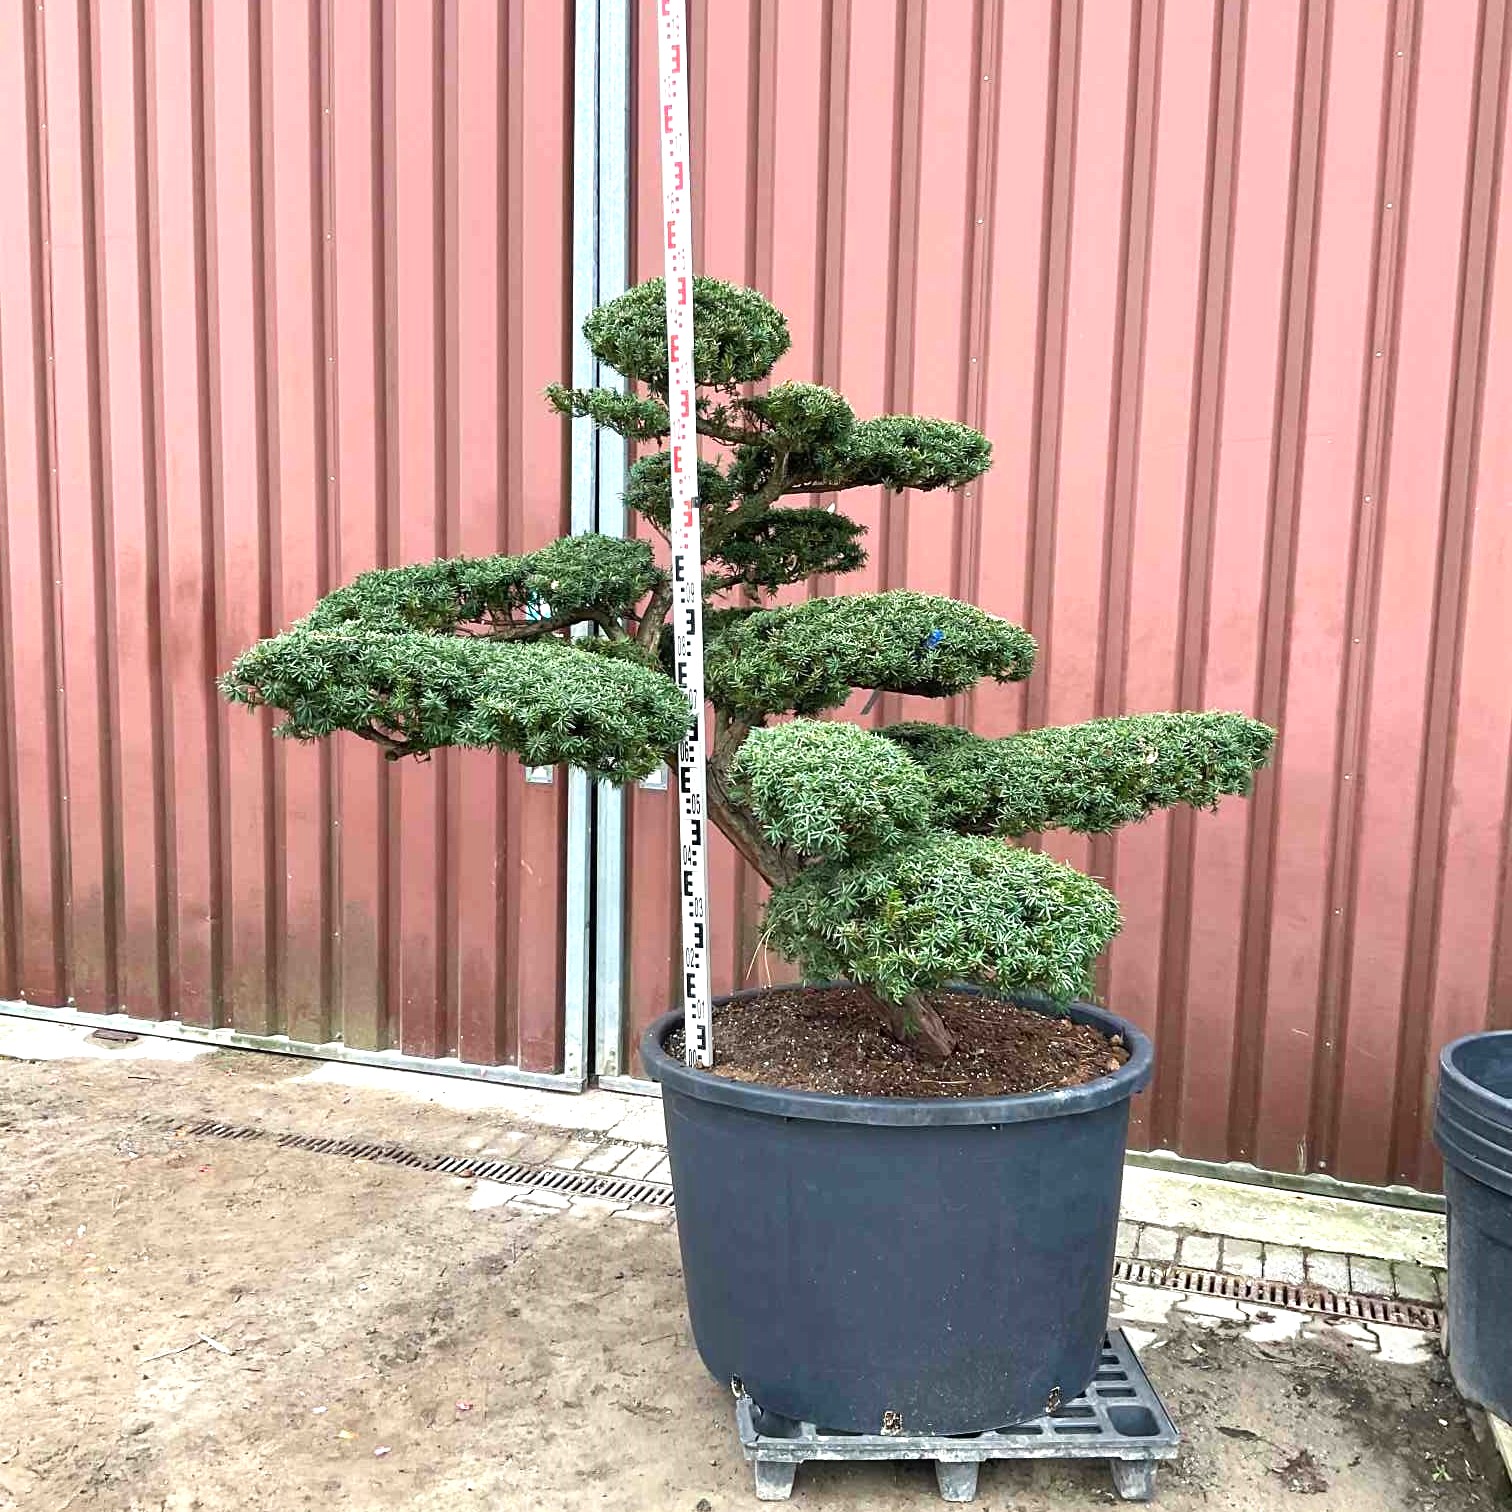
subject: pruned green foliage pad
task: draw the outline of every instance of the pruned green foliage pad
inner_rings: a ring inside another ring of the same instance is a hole
[[[983,739],[963,730],[916,724],[897,725],[881,731],[911,753],[927,773],[940,821],[956,830],[1014,836],[1054,829],[1099,834],[1142,819],[1154,811],[1181,804],[1210,810],[1222,796],[1249,794],[1255,771],[1267,762],[1275,735],[1271,728],[1238,713],[1215,712],[1132,715],[1035,730],[997,739]]]
[[[928,782],[921,770],[898,746],[869,731],[844,723],[795,720],[752,732],[731,764],[735,795],[757,816],[770,840],[812,857],[860,857],[894,846],[928,828],[931,818]]]
[[[665,535],[669,529],[671,505],[671,482],[670,453],[664,450],[649,453],[636,461],[628,471],[623,497],[625,505],[640,514]],[[734,490],[716,465],[701,458],[698,465],[699,502],[705,519],[722,511],[734,501]]]
[[[788,349],[791,339],[785,318],[761,293],[712,278],[697,277],[693,280],[694,374],[697,384],[725,388],[763,379]],[[595,310],[583,325],[584,334],[597,358],[628,378],[642,381],[661,394],[667,390],[667,335],[664,280],[654,277]]]
[[[640,397],[608,388],[574,389],[551,384],[546,391],[548,400],[559,413],[571,418],[582,417],[634,441],[654,440],[667,436],[671,430],[667,406],[660,399]]]
[[[1035,650],[1033,638],[1021,628],[962,602],[903,590],[819,599],[756,613],[728,630],[706,653],[706,682],[712,701],[751,718],[786,711],[810,714],[843,704],[853,688],[867,688],[938,697],[962,691],[984,678],[1006,681],[1022,679],[1031,672]]]
[[[516,752],[530,765],[569,763],[616,782],[638,779],[654,771],[681,738],[691,718],[686,699],[664,675],[632,661],[592,654],[563,641],[501,645],[481,639],[410,633],[380,635],[360,630],[320,630],[301,626],[254,646],[239,657],[221,684],[232,701],[281,709],[286,716],[277,733],[305,740],[344,730],[394,743],[394,754],[420,755],[444,746],[481,747]]]
[[[888,415],[858,422],[843,443],[830,451],[817,453],[817,476],[837,487],[880,485],[892,489],[926,490],[961,486],[984,473],[991,463],[991,446],[984,436],[970,427],[954,422],[907,415]]]
[[[816,508],[772,508],[724,533],[716,549],[715,561],[729,571],[719,576],[729,577],[752,589],[770,591],[817,574],[846,574],[865,564],[866,552],[860,541],[864,528],[843,515]]]
[[[953,981],[973,982],[1004,992],[1033,991],[1063,1003],[1091,990],[1093,961],[1118,931],[1117,902],[1102,885],[1042,853],[1010,847],[994,840],[936,832],[872,856],[812,868],[772,893],[766,920],[769,942],[784,955],[800,962],[810,979],[846,978],[865,983],[891,1001]]]
[[[845,445],[854,434],[857,424],[854,412],[847,400],[833,390],[820,385],[800,382],[785,382],[744,402],[745,411],[757,418],[787,446],[825,453]]]
[[[382,633],[407,630],[449,634],[466,625],[498,630],[549,618],[567,622],[628,611],[665,579],[647,543],[587,535],[560,539],[535,552],[518,556],[464,557],[366,572],[322,599],[301,624],[311,629],[367,628]]]

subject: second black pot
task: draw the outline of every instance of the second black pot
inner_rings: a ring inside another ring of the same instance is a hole
[[[642,1061],[662,1087],[688,1304],[697,1348],[716,1379],[739,1378],[760,1408],[836,1431],[956,1434],[983,1431],[1028,1419],[1084,1390],[1095,1370],[1107,1319],[1130,1099],[1151,1077],[1152,1048],[1142,1032],[1103,1009],[1078,1003],[1071,1016],[1124,1039],[1131,1057],[1117,1072],[1081,1086],[1007,1097],[971,1099],[849,1098],[759,1086],[688,1068],[661,1048],[682,1013],[666,1014],[646,1030]]]
[[[1451,1371],[1461,1393],[1506,1421],[1512,1418],[1512,1031],[1478,1033],[1454,1041],[1442,1050],[1434,1133],[1445,1163],[1445,1189],[1448,1205],[1448,1352]]]

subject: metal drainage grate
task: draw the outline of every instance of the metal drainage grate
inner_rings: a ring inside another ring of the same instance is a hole
[[[1134,1259],[1117,1259],[1114,1268],[1114,1281],[1177,1290],[1361,1322],[1387,1324],[1434,1332],[1442,1330],[1442,1313],[1438,1307],[1415,1302],[1339,1293],[1327,1289],[1176,1266],[1167,1266]]]
[[[273,1135],[256,1128],[209,1121],[186,1127],[187,1134],[237,1141],[272,1139],[278,1148],[381,1162],[427,1172],[500,1182],[515,1186],[549,1191],[565,1196],[582,1196],[655,1207],[670,1207],[674,1201],[670,1185],[598,1174],[474,1157],[427,1154],[400,1145],[324,1138],[294,1134]]]

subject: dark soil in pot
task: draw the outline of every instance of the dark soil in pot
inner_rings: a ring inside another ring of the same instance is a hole
[[[957,1042],[952,1056],[942,1063],[890,1037],[864,993],[845,985],[811,989],[777,988],[725,1001],[714,1010],[715,1074],[742,1081],[821,1093],[870,1097],[987,1097],[1037,1092],[1083,1084],[1117,1071],[1129,1058],[1121,1035],[1109,1036],[1064,1014],[1049,1013],[965,991],[936,991],[926,996]],[[680,1028],[667,1040],[666,1053],[680,1060],[685,1049]]]

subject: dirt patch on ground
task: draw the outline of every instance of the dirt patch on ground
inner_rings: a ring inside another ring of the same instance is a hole
[[[925,995],[955,1039],[955,1050],[944,1064],[889,1036],[862,992],[847,988],[779,989],[735,1000],[714,1009],[717,1075],[791,1089],[857,1096],[938,1097],[981,1097],[1026,1093],[1083,1084],[1109,1074],[1129,1058],[1125,1048],[1088,1025],[976,994],[942,991]],[[667,1041],[668,1054],[682,1058],[682,1031],[678,1029]]]
[[[719,1512],[754,1505],[725,1387],[706,1376],[687,1335],[675,1230],[600,1214],[533,1216],[509,1207],[469,1210],[469,1183],[378,1164],[174,1132],[212,1109],[228,1122],[473,1150],[500,1134],[498,1116],[417,1107],[393,1097],[292,1081],[276,1057],[172,1064],[0,1062],[0,1508],[7,1512],[262,1512],[602,1508],[612,1512]],[[1227,1329],[1182,1324],[1144,1352],[1186,1440],[1179,1460],[1161,1472],[1160,1505],[1169,1511],[1476,1512],[1498,1505],[1442,1367],[1393,1367],[1330,1341],[1256,1345]],[[940,1507],[928,1465],[804,1466],[793,1505],[852,1511]],[[1001,1464],[983,1468],[979,1508],[1043,1512],[1115,1505],[1105,1469]]]
[[[1183,1492],[1196,1495],[1209,1507],[1301,1507],[1321,1509],[1486,1509],[1507,1506],[1494,1450],[1477,1442],[1443,1360],[1435,1351],[1427,1365],[1410,1367],[1384,1363],[1323,1327],[1315,1337],[1260,1344],[1242,1337],[1241,1325],[1206,1320],[1210,1327],[1182,1319],[1142,1358],[1186,1440],[1179,1460],[1162,1471],[1164,1504],[1180,1506]]]

